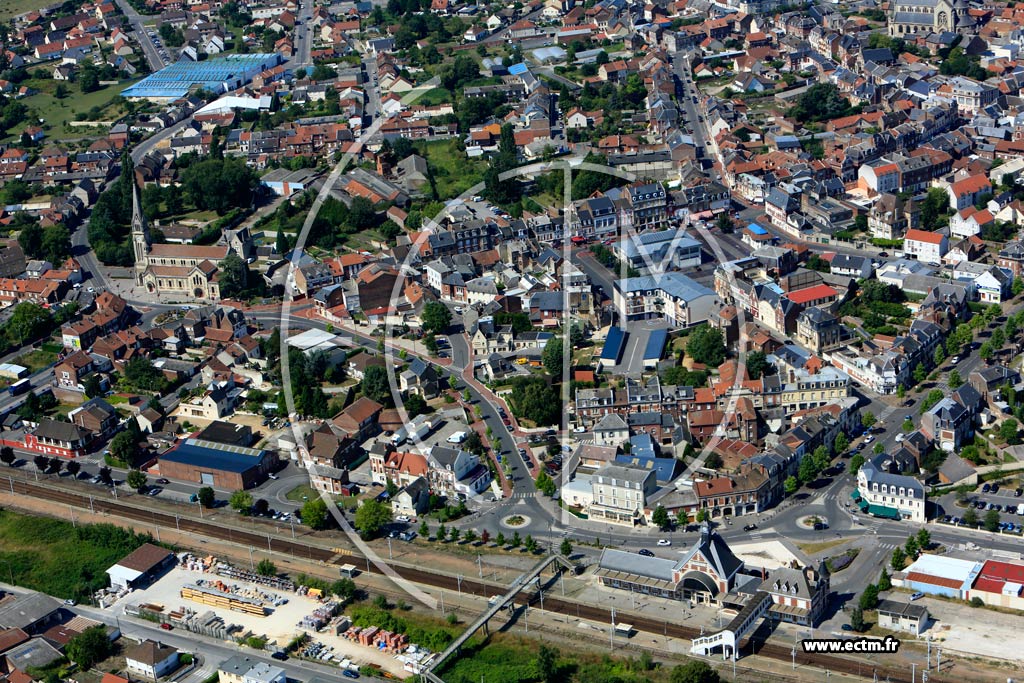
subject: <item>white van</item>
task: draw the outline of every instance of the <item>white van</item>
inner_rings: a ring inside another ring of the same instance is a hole
[[[467,432],[463,431],[460,431],[455,433],[448,437],[447,442],[451,444],[461,444],[466,440],[467,436]]]

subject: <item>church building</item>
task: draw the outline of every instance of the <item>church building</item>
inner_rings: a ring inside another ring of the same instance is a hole
[[[953,32],[973,26],[973,21],[968,12],[970,8],[967,0],[894,0],[890,6],[889,29],[890,37],[904,37],[919,34],[925,35],[933,33]]]
[[[215,301],[221,298],[218,280],[218,267],[232,250],[229,246],[222,244],[207,246],[180,244],[152,244],[147,218],[142,213],[138,186],[133,184],[133,212],[131,228],[131,238],[134,252],[136,285],[145,287],[148,292],[170,297],[179,297],[183,300]]]

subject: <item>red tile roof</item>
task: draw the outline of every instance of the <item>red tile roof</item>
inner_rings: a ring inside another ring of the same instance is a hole
[[[962,582],[956,579],[935,576],[919,572],[908,572],[906,579],[908,582],[923,583],[947,588],[960,589],[962,586]]]
[[[833,288],[824,284],[814,286],[790,292],[787,296],[793,303],[804,304],[821,299],[837,296],[837,291]]]
[[[915,241],[939,245],[944,237],[944,236],[938,233],[930,232],[917,229],[910,229],[906,231],[904,241]]]
[[[1024,565],[998,561],[990,560],[985,562],[972,588],[974,590],[996,593],[1001,593],[1006,582],[1024,584]]]

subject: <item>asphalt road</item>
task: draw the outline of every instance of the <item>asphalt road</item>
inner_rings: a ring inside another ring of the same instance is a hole
[[[151,70],[155,72],[163,68],[165,63],[143,23],[143,18],[131,5],[127,0],[116,0],[118,7],[124,14],[135,32],[137,40],[143,51]]]

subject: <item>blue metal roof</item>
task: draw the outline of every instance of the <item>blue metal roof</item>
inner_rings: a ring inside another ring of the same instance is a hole
[[[756,223],[752,223],[748,225],[747,229],[751,232],[758,235],[767,235],[767,230]]]
[[[187,439],[176,448],[160,456],[160,460],[182,463],[211,470],[241,473],[258,466],[266,451],[222,444],[196,439]]]
[[[614,361],[617,363],[621,358],[627,337],[626,331],[618,327],[613,327],[609,330],[601,355],[601,359]]]
[[[644,360],[659,360],[665,347],[668,336],[668,331],[664,329],[658,329],[652,331],[648,338],[643,357]]]
[[[257,53],[253,54],[229,54],[198,62],[183,60],[169,65],[122,91],[124,97],[172,98],[185,97],[192,88],[202,88],[218,93],[237,88],[247,83],[257,74],[280,63],[282,57],[276,53]]]
[[[519,75],[526,72],[528,70],[528,66],[524,63],[520,62],[522,63],[515,64],[508,67],[509,74],[514,75]]]

